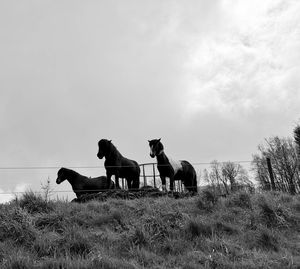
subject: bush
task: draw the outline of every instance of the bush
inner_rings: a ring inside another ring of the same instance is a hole
[[[16,200],[17,204],[22,208],[26,209],[29,213],[47,213],[53,210],[54,210],[54,203],[50,201],[45,200],[42,196],[34,193],[35,192],[29,191],[28,191],[20,198]]]
[[[202,210],[204,210],[210,212],[211,212],[218,201],[218,197],[212,191],[208,190],[203,190],[199,195],[199,197],[197,201],[197,207]]]
[[[258,204],[259,208],[259,214],[264,224],[268,227],[272,227],[276,226],[278,222],[277,220],[277,216],[274,209],[272,207],[267,201],[263,200]]]
[[[236,193],[228,197],[228,198],[226,201],[226,205],[230,207],[238,207],[251,209],[252,207],[251,199],[249,194],[244,192],[238,192],[240,193]]]

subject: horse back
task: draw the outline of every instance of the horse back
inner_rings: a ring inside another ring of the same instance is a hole
[[[121,160],[121,165],[120,174],[121,178],[123,174],[124,177],[131,176],[139,177],[140,173],[140,168],[137,162],[133,160],[123,157]]]
[[[84,183],[84,189],[89,190],[103,190],[111,188],[110,187],[107,183],[107,177],[105,176],[99,176],[101,177],[91,178],[86,178],[86,179]]]

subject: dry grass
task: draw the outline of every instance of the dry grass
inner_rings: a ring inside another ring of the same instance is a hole
[[[239,193],[226,197],[217,197],[211,192],[202,192],[198,196],[181,199],[175,199],[167,197],[126,200],[110,199],[106,201],[95,201],[79,204],[60,201],[50,202],[32,193],[28,193],[19,199],[5,205],[0,205],[0,268],[82,268],[183,268],[187,269],[198,268],[300,268],[300,210],[299,197],[276,193],[255,194]]]

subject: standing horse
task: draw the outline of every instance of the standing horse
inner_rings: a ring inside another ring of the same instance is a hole
[[[170,178],[170,190],[173,191],[174,185],[174,180],[181,180],[186,188],[189,192],[197,192],[197,176],[194,167],[187,161],[183,160],[175,161],[167,157],[164,151],[163,144],[159,141],[162,139],[155,139],[151,140],[148,140],[150,148],[150,155],[152,158],[157,157],[157,166],[160,176],[162,182],[162,186],[164,191],[166,190],[166,177]]]
[[[104,176],[102,176],[94,178],[89,178],[78,173],[70,169],[64,168],[60,168],[57,174],[57,178],[56,183],[59,184],[66,180],[71,184],[73,190],[78,198],[84,194],[96,193],[102,190],[108,189],[110,188],[114,188],[114,184],[112,181],[108,184],[107,178]]]
[[[127,182],[128,189],[139,189],[140,180],[140,168],[137,162],[124,157],[122,155],[112,143],[111,140],[101,139],[98,143],[98,152],[97,156],[100,160],[105,156],[105,163],[104,163],[106,170],[107,180],[110,181],[112,175],[115,175],[115,184],[116,188],[119,188],[119,178],[126,178]]]

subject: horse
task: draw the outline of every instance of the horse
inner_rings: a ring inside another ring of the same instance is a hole
[[[170,190],[173,191],[174,187],[174,180],[181,180],[188,191],[196,193],[197,191],[197,177],[196,172],[194,168],[188,161],[184,160],[175,161],[167,157],[164,151],[164,147],[160,140],[162,139],[154,139],[152,140],[148,140],[150,149],[150,155],[152,158],[156,157],[157,161],[157,168],[159,172],[162,183],[162,187],[165,192],[166,190],[166,177],[170,178]]]
[[[106,176],[103,176],[92,178],[87,177],[80,174],[70,169],[64,168],[60,168],[59,171],[58,170],[57,175],[56,183],[59,184],[66,180],[71,184],[73,190],[77,197],[78,198],[84,194],[96,193],[102,190],[111,189],[109,188],[114,188],[114,184],[112,181],[108,182]]]
[[[101,159],[105,157],[104,167],[105,165],[107,179],[108,183],[111,180],[111,176],[114,175],[115,177],[115,187],[119,189],[119,178],[125,178],[127,182],[128,189],[135,190],[139,189],[140,179],[140,168],[137,162],[122,156],[122,155],[113,144],[110,140],[105,139],[101,139],[98,143],[98,149],[97,158]]]

